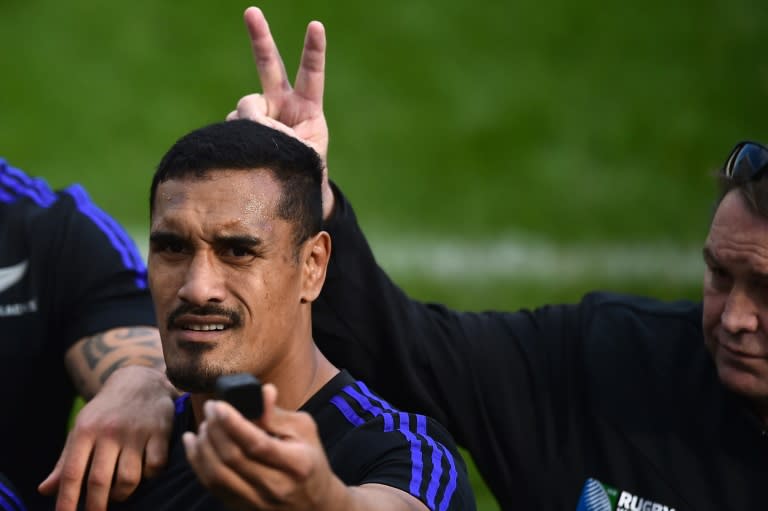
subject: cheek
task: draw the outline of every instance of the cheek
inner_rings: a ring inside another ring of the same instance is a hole
[[[162,304],[168,301],[169,297],[175,296],[176,288],[174,282],[173,274],[165,269],[162,265],[152,264],[148,264],[148,282],[151,295],[155,304],[156,308]]]
[[[727,299],[727,295],[705,288],[703,296],[703,311],[702,324],[705,336],[711,335],[713,329],[719,325],[724,308]]]

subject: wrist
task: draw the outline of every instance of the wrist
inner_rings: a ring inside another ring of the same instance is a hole
[[[138,385],[142,389],[151,389],[154,391],[159,388],[166,393],[173,401],[183,393],[175,388],[168,379],[165,373],[164,367],[153,367],[136,364],[130,364],[122,367],[115,370],[104,383],[105,386],[110,384],[110,382],[114,385],[120,385],[120,382],[129,382],[134,385]]]

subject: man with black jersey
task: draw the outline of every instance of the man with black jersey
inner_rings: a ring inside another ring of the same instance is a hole
[[[469,450],[503,509],[652,510],[764,509],[764,487],[768,472],[768,268],[768,148],[744,142],[733,149],[721,173],[721,192],[704,250],[705,266],[703,303],[673,302],[594,292],[575,304],[545,306],[531,311],[467,313],[409,299],[377,265],[346,198],[325,179],[325,225],[335,242],[325,286],[313,309],[313,333],[319,345],[330,359],[371,382],[388,400],[438,418]],[[300,65],[314,70],[312,85],[297,81],[295,91],[289,85],[262,12],[252,8],[246,15],[264,92],[243,97],[228,119],[256,119],[310,142],[325,156],[329,137],[322,112],[323,36],[308,29],[305,45],[319,53]]]
[[[314,150],[292,137],[247,119],[210,125],[183,136],[164,156],[153,179],[150,198],[149,283],[155,305],[169,380],[178,388],[191,393],[179,399],[168,465],[158,476],[144,481],[121,509],[184,510],[254,509],[267,510],[474,510],[474,501],[463,462],[446,430],[427,417],[398,411],[344,371],[332,366],[312,342],[311,305],[322,288],[331,247],[330,237],[322,229],[322,162]],[[212,399],[218,376],[247,372],[264,380],[264,414],[254,424],[227,403]]]
[[[0,159],[0,330],[0,400],[4,405],[0,420],[0,471],[17,487],[17,500],[34,510],[52,508],[56,502],[60,511],[73,510],[85,484],[89,511],[104,510],[109,497],[123,499],[137,485],[142,471],[150,475],[164,462],[167,438],[171,430],[174,390],[164,376],[162,354],[146,280],[145,265],[132,240],[115,221],[93,203],[83,188],[77,184],[55,192],[40,178],[32,177]],[[88,400],[67,438],[67,421],[77,393]],[[39,494],[36,487],[45,479],[40,488],[48,494],[58,493],[57,500]]]

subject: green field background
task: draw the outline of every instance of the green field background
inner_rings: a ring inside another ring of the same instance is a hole
[[[395,262],[397,253],[380,261],[412,295],[466,309],[509,308],[576,299],[591,288],[615,289],[672,298],[699,296],[699,279],[680,275],[681,264],[697,269],[714,191],[711,175],[738,139],[768,140],[767,110],[768,64],[765,55],[768,8],[756,0],[653,0],[631,3],[590,0],[453,1],[318,2],[282,0],[259,3],[267,15],[291,76],[295,71],[307,21],[321,19],[328,33],[326,109],[331,129],[329,172],[351,199],[376,251],[386,253],[413,240],[433,240],[434,257],[468,247],[531,239],[559,255],[545,274],[530,274],[510,264],[508,273],[485,274],[476,267],[484,262],[465,257],[446,274],[423,272]],[[185,131],[224,118],[240,96],[259,89],[241,13],[248,4],[234,1],[131,2],[0,0],[0,156],[30,173],[44,176],[53,187],[80,181],[97,202],[140,237],[147,223],[147,191],[151,174],[163,152]],[[644,255],[653,269],[633,276],[601,271],[607,247]],[[575,246],[588,255],[592,249],[596,265],[564,278],[557,261],[567,261]],[[475,474],[480,509],[497,508]],[[668,254],[683,254],[673,265]]]

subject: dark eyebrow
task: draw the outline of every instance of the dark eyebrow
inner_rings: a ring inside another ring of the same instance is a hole
[[[166,231],[156,231],[150,233],[149,239],[150,243],[157,243],[155,244],[174,242],[182,242],[186,240],[184,238],[174,233]]]
[[[710,247],[704,247],[703,251],[703,257],[706,263],[709,267],[714,269],[725,270],[723,266],[717,259],[709,248]],[[763,284],[768,284],[768,273],[763,273],[751,271],[751,275],[753,279],[765,283]]]
[[[258,247],[264,244],[263,239],[250,235],[216,235],[213,240],[216,245],[234,246],[252,248]]]

